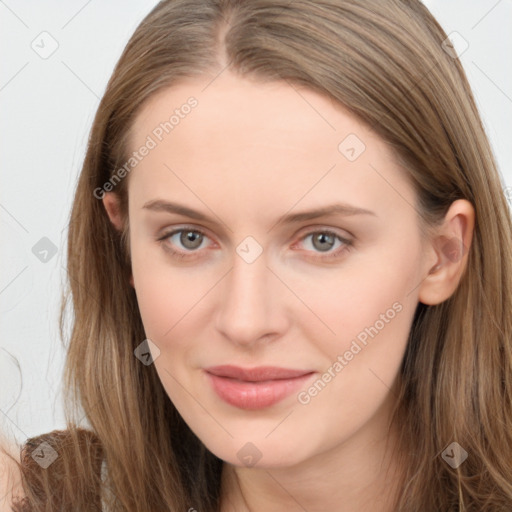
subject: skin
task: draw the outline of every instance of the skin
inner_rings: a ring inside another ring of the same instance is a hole
[[[21,476],[17,467],[12,459],[8,455],[12,456],[19,464],[20,456],[16,446],[12,441],[5,438],[0,431],[0,512],[12,512],[11,506],[14,497],[21,499],[25,496],[21,482]]]
[[[400,469],[391,454],[396,434],[387,428],[395,400],[395,386],[417,302],[435,305],[447,299],[456,289],[467,260],[467,251],[457,258],[448,258],[440,248],[443,240],[455,238],[470,247],[475,214],[469,201],[455,200],[434,236],[426,238],[420,228],[415,192],[384,142],[339,105],[318,93],[281,82],[260,84],[224,72],[211,83],[211,77],[183,82],[153,96],[139,114],[132,128],[131,144],[134,151],[171,112],[193,95],[199,103],[130,173],[128,190],[132,278],[147,336],[161,351],[154,363],[167,394],[192,430],[214,454],[226,461],[223,472],[222,511],[389,511]],[[356,336],[374,323],[397,301],[403,307],[308,404],[300,404],[296,393],[277,404],[259,411],[241,410],[222,401],[211,388],[201,368],[219,364],[233,364],[245,367],[269,365],[314,371],[316,375],[306,389],[349,349]],[[276,223],[279,216],[315,208],[339,201],[373,211],[374,215],[330,215],[293,224]],[[173,213],[151,211],[142,206],[154,199],[178,202],[208,215],[210,221],[198,220]],[[180,243],[180,233],[158,243],[155,239],[178,227],[198,229],[206,235],[196,250]],[[235,250],[248,235],[254,238],[264,252],[253,262],[248,264]],[[337,147],[350,134],[355,134],[367,148],[351,162]],[[312,235],[327,229],[353,242],[335,258],[326,257],[345,245],[338,239],[314,245]],[[115,191],[105,194],[103,201],[111,222],[120,230],[123,225]],[[236,453],[250,441],[262,455],[255,465],[244,464]],[[176,259],[165,247],[189,254],[188,259]]]

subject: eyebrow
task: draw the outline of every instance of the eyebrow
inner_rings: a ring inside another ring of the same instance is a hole
[[[335,203],[306,211],[295,213],[288,213],[280,217],[274,225],[282,223],[295,223],[314,219],[325,216],[336,214],[346,216],[351,216],[361,214],[377,216],[375,212],[369,210],[344,203]],[[213,219],[198,211],[177,203],[156,199],[147,202],[143,205],[143,209],[158,212],[174,213],[189,217],[198,220],[207,222]]]

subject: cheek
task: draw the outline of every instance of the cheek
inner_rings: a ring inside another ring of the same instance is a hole
[[[174,314],[179,301],[177,290],[160,270],[158,266],[153,264],[150,260],[144,260],[138,261],[137,255],[133,255],[132,260],[132,268],[138,304],[147,336],[157,341],[162,339],[164,333],[174,325]]]
[[[190,342],[191,334],[201,328],[201,322],[210,317],[202,311],[208,304],[208,293],[219,279],[218,274],[206,269],[196,269],[192,266],[178,266],[170,261],[168,256],[162,248],[148,248],[134,244],[132,251],[132,270],[139,309],[147,337],[153,340],[161,350],[168,350],[172,340],[173,350],[178,349],[181,342],[189,347],[194,345]]]
[[[191,293],[190,289],[174,279],[168,264],[165,264],[165,255],[156,243],[154,247],[149,244],[144,244],[137,239],[136,232],[132,237],[131,253],[132,271],[139,309],[147,336],[156,342],[162,340],[165,334],[174,324],[177,320],[176,316],[181,308],[180,305],[187,301],[187,294]]]
[[[317,346],[322,352],[327,362],[318,380],[309,388],[303,390],[298,400],[309,413],[325,411],[334,423],[347,418],[352,418],[346,427],[356,429],[371,417],[387,398],[400,369],[417,303],[417,296],[413,291],[417,285],[418,270],[415,257],[416,247],[402,247],[397,245],[386,251],[379,250],[379,255],[362,262],[351,264],[350,269],[344,269],[337,280],[316,280],[314,288],[309,285],[309,304],[335,333],[314,338],[313,331],[309,330],[310,339],[318,339]],[[303,326],[306,330],[308,322],[304,320]],[[325,430],[325,436],[331,435]]]
[[[375,325],[369,324],[359,332],[359,336],[345,338],[336,344],[336,348],[327,348],[329,362],[320,376],[309,388],[303,389],[297,397],[304,421],[302,435],[312,435],[309,429],[320,430],[320,436],[327,445],[338,442],[340,437],[347,439],[363,428],[395,396],[394,385],[399,374],[414,311],[412,307],[398,309],[393,319]],[[311,425],[306,418],[323,418],[321,424],[313,419]],[[333,430],[331,425],[339,425],[339,430]]]
[[[327,268],[301,267],[283,270],[283,279],[303,302],[307,305],[309,312],[302,307],[303,313],[295,316],[295,321],[299,322],[308,339],[320,340],[322,351],[331,355],[349,349],[352,341],[357,338],[363,343],[374,338],[384,339],[393,338],[395,332],[400,334],[400,340],[407,336],[409,321],[408,316],[413,315],[417,302],[417,295],[413,292],[419,283],[417,257],[420,246],[395,243],[391,243],[386,246],[361,254],[354,253],[337,267]]]

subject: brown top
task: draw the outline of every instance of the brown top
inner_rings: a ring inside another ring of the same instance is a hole
[[[93,432],[83,429],[71,430],[56,430],[29,438],[21,448],[21,457],[12,447],[5,447],[6,451],[12,455],[17,462],[21,462],[21,472],[15,463],[5,455],[0,455],[0,512],[26,512],[38,510],[93,510],[97,511],[102,509],[100,496],[101,474],[103,452],[100,442]]]

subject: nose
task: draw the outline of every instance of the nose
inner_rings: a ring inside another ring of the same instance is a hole
[[[249,348],[265,338],[269,341],[283,334],[288,327],[289,316],[285,302],[290,299],[286,297],[284,286],[271,269],[267,267],[267,260],[264,253],[251,263],[248,263],[242,258],[235,254],[232,268],[223,281],[221,291],[221,297],[216,318],[216,328],[223,336],[235,344]]]

